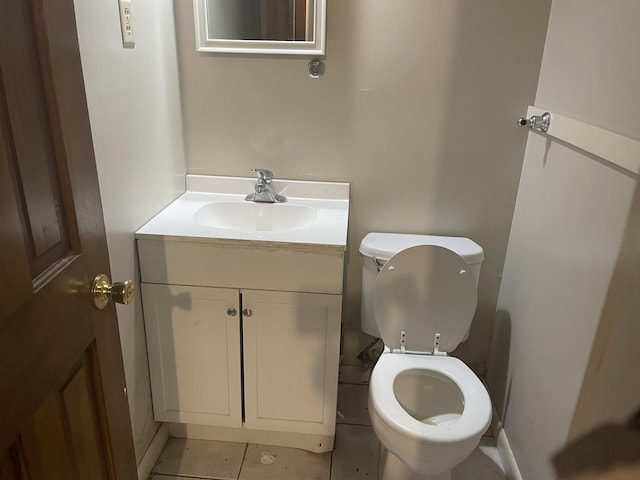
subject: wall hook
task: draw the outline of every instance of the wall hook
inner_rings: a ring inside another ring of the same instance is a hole
[[[534,115],[529,118],[522,117],[518,119],[518,124],[521,128],[527,126],[533,129],[539,130],[546,133],[550,126],[551,120],[551,116],[549,112],[546,112],[539,116]]]

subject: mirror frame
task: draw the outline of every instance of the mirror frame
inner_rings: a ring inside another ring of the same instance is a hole
[[[196,47],[198,52],[221,53],[261,54],[325,56],[326,18],[326,0],[314,0],[314,41],[284,41],[250,40],[214,39],[208,38],[207,13],[206,8],[207,0],[194,0],[194,11],[196,42]]]

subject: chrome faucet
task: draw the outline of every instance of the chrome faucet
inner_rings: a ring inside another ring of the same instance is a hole
[[[249,201],[267,203],[283,203],[287,201],[286,196],[276,193],[274,190],[272,182],[273,176],[273,172],[263,169],[252,169],[251,171],[256,173],[258,181],[254,186],[254,192],[246,195],[245,200]]]

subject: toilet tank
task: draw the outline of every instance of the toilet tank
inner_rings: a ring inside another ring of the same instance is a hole
[[[359,250],[362,257],[361,330],[374,337],[381,337],[373,313],[373,288],[379,269],[383,265],[395,254],[408,248],[420,245],[434,245],[449,249],[458,255],[469,264],[469,269],[478,284],[481,264],[484,259],[484,255],[482,247],[468,238],[459,237],[388,233],[369,233],[362,240]],[[462,341],[468,338],[468,331]]]

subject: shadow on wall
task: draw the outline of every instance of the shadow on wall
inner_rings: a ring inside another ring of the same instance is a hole
[[[138,465],[140,465],[149,446],[157,432],[161,424],[155,421],[153,414],[147,345],[145,329],[141,289],[141,279],[137,243],[131,234],[128,234],[126,239],[122,239],[122,244],[133,244],[133,262],[134,280],[136,287],[133,318],[133,336],[125,336],[121,327],[121,341],[124,352],[125,345],[129,342],[133,347],[135,364],[133,385],[127,385],[136,457]],[[120,323],[126,316],[121,316],[122,310],[118,305],[118,318]]]
[[[499,309],[496,313],[492,343],[487,374],[487,380],[494,405],[500,418],[506,418],[511,388],[511,380],[509,377],[509,365],[511,338],[511,328],[512,330],[511,318],[508,312]]]
[[[345,317],[345,364],[351,364],[370,338],[360,334],[359,312],[354,284],[360,281],[357,247],[364,235],[370,231],[466,236],[479,243],[485,251],[478,294],[478,305],[469,340],[453,352],[479,374],[483,374],[489,352],[501,271],[503,266],[526,140],[527,132],[518,129],[515,120],[534,99],[550,3],[516,4],[497,2],[450,2],[433,5],[427,19],[414,13],[426,7],[416,5],[411,19],[398,15],[403,24],[399,31],[384,21],[387,43],[374,42],[379,48],[361,48],[365,55],[352,60],[359,67],[352,76],[356,86],[372,86],[354,102],[355,117],[371,119],[351,125],[350,136],[355,146],[351,160],[359,173],[352,186],[354,215],[350,221],[351,261]],[[528,31],[528,42],[509,42],[504,39],[520,37],[522,31]],[[393,45],[424,45],[423,50],[393,49]],[[439,27],[425,28],[436,17]],[[384,71],[394,71],[392,81]],[[354,41],[369,39],[361,34]]]
[[[528,133],[516,126],[518,112],[534,102],[551,2],[537,2],[533,4],[493,3],[494,14],[488,14],[486,2],[461,2],[457,10],[447,96],[443,111],[443,125],[437,153],[437,180],[434,184],[430,206],[432,221],[431,233],[467,236],[482,246],[485,251],[478,291],[478,305],[468,341],[460,345],[454,353],[480,375],[484,374],[491,343],[495,311]],[[504,39],[519,38],[523,31],[527,32],[527,42],[511,42]],[[508,315],[502,318],[504,334],[510,335]],[[502,392],[507,391],[505,370],[504,375]]]
[[[626,423],[620,424],[609,423],[598,427],[573,441],[553,457],[553,464],[558,476],[558,480],[637,480],[640,476],[640,409]]]

